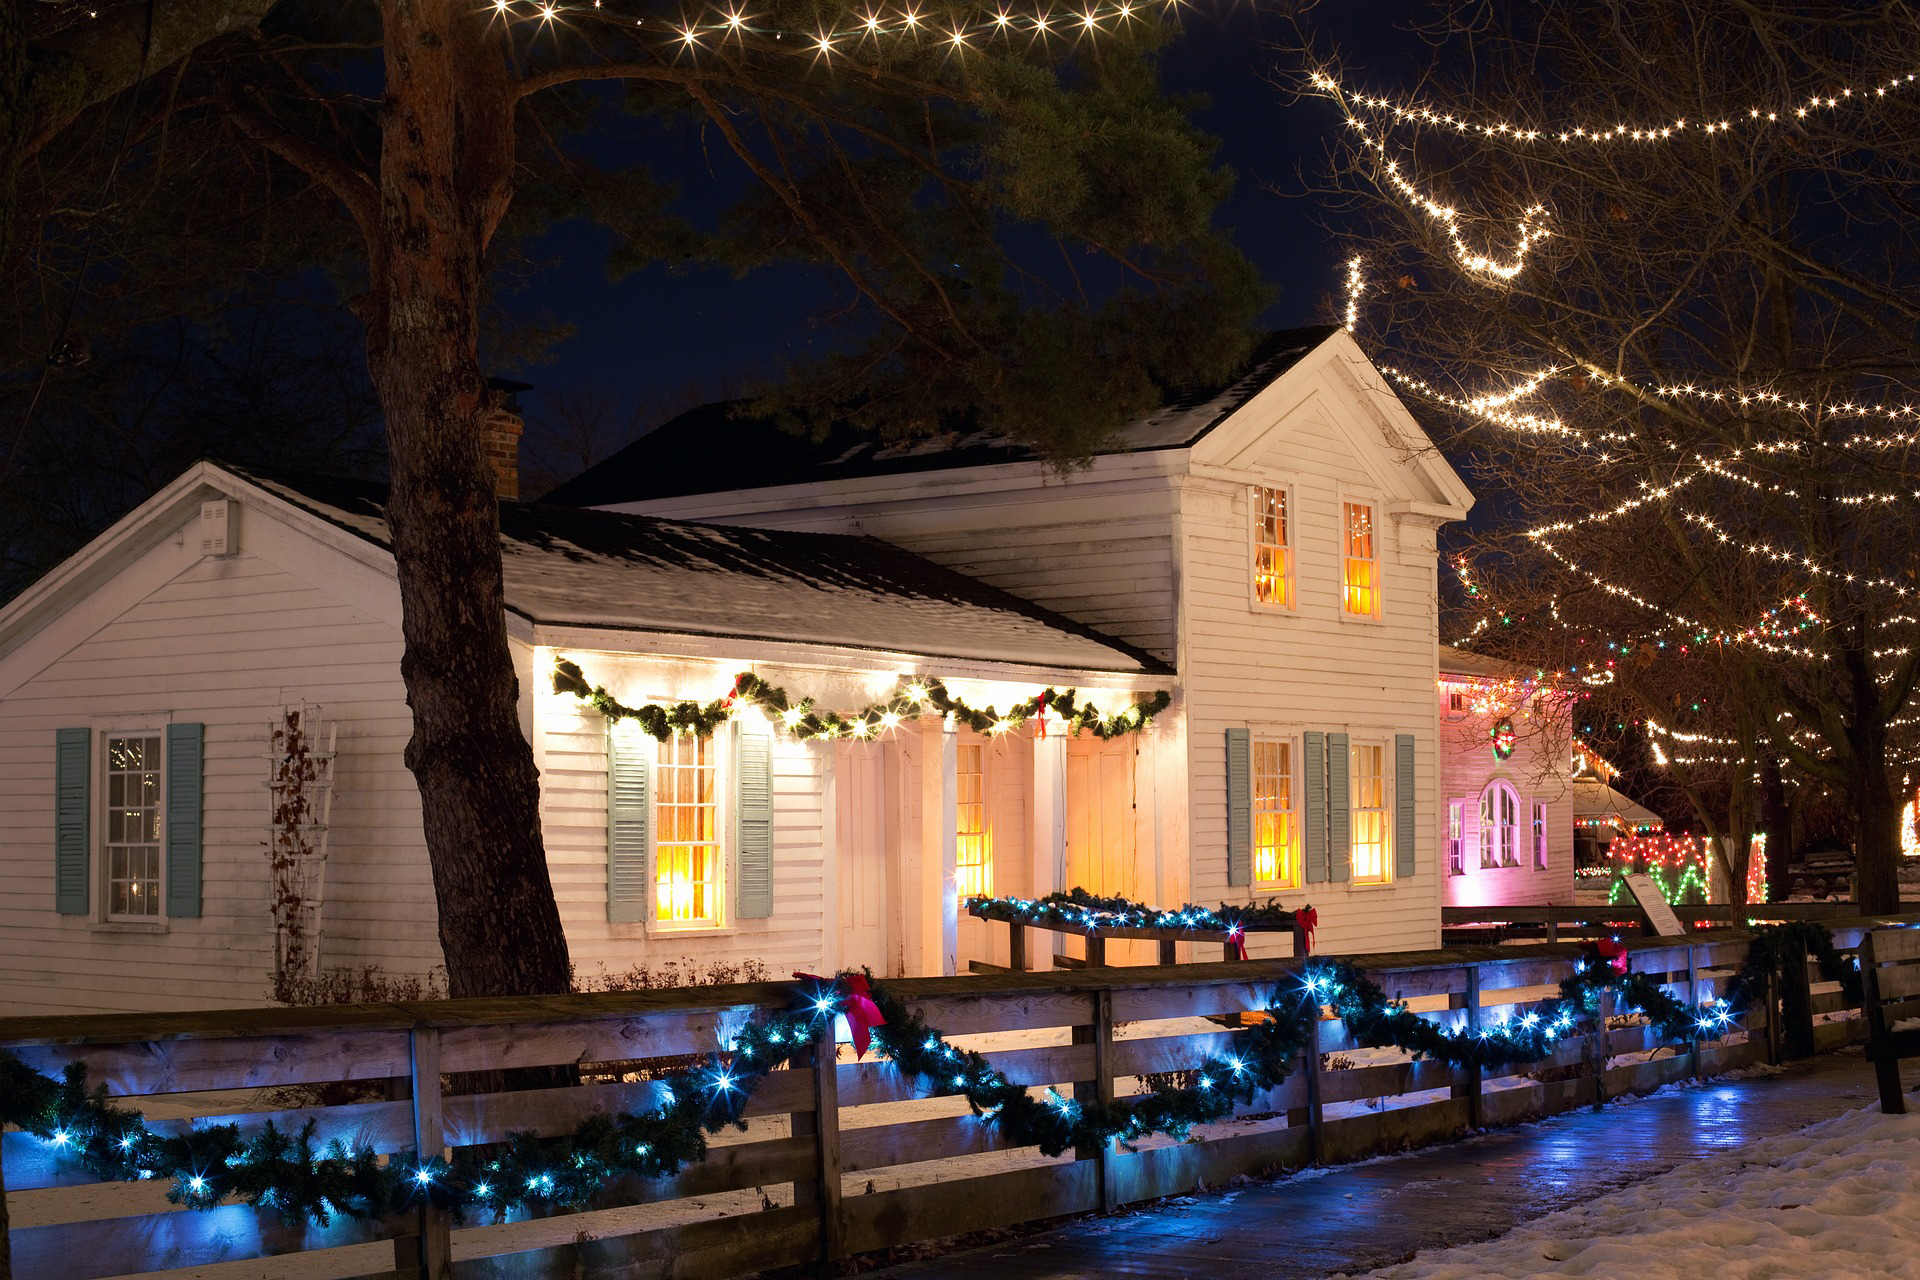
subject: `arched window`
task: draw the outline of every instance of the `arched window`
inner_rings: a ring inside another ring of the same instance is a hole
[[[1488,784],[1480,797],[1480,866],[1484,868],[1519,865],[1518,851],[1520,846],[1520,803],[1516,792],[1508,783],[1496,779]]]

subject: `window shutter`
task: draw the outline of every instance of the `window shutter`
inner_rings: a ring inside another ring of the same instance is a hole
[[[651,894],[649,867],[649,843],[652,746],[636,729],[615,723],[608,728],[608,850],[607,917],[611,923],[645,922]]]
[[[1229,728],[1225,731],[1226,745],[1227,850],[1228,885],[1233,886],[1251,885],[1251,794],[1249,729]]]
[[[1325,734],[1319,731],[1306,731],[1304,735],[1304,793],[1300,802],[1303,825],[1304,846],[1302,854],[1306,883],[1322,882],[1328,879],[1326,815],[1326,755]]]
[[[171,723],[166,728],[165,829],[166,914],[170,918],[198,918],[201,914],[202,887],[203,761],[204,725],[197,723]]]
[[[87,727],[58,729],[56,735],[55,806],[55,910],[61,914],[87,915],[89,910],[91,734]]]
[[[1326,737],[1328,762],[1327,808],[1328,812],[1328,879],[1343,883],[1349,879],[1351,847],[1351,818],[1350,785],[1351,757],[1349,736],[1342,732],[1329,732]]]
[[[736,802],[738,865],[737,913],[742,920],[772,917],[773,913],[772,737],[767,733],[742,728],[737,741]]]
[[[1416,811],[1415,737],[1410,734],[1400,734],[1395,737],[1395,879],[1403,880],[1414,876],[1417,835]]]

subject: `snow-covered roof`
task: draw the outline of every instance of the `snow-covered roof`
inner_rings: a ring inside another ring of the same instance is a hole
[[[1572,806],[1576,822],[1614,821],[1616,825],[1628,828],[1647,826],[1659,828],[1664,826],[1664,819],[1596,777],[1580,776],[1572,780]]]
[[[839,426],[817,441],[787,432],[771,421],[740,416],[738,401],[693,408],[547,494],[544,501],[571,506],[602,506],[656,499],[894,474],[1034,461],[1039,456],[1028,446],[990,432],[953,433],[892,443]],[[1201,389],[1171,398],[1165,406],[1121,428],[1101,454],[1131,453],[1192,446],[1339,330],[1330,325],[1272,333],[1257,346],[1246,371],[1226,386]]]
[[[1165,674],[1168,666],[1140,649],[875,538],[753,529],[535,504],[502,503],[501,514],[505,595],[508,608],[537,623],[635,631],[794,642],[1085,671]],[[330,478],[272,475],[228,468],[255,485],[386,550],[391,547],[384,511],[385,486]]]
[[[1438,670],[1444,676],[1466,677],[1491,680],[1528,679],[1536,674],[1535,668],[1471,651],[1459,649],[1449,644],[1441,644],[1438,653]]]

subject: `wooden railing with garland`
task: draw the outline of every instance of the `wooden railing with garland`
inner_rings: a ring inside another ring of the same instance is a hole
[[[1632,981],[1596,978],[1592,956],[1573,945],[1462,949],[1308,962],[1271,961],[888,981],[875,988],[895,1038],[864,1061],[837,1060],[808,1002],[826,990],[785,983],[521,1000],[450,1001],[341,1008],[0,1020],[0,1051],[33,1079],[54,1079],[75,1063],[112,1096],[94,1110],[96,1141],[120,1136],[214,1191],[285,1162],[290,1196],[309,1178],[360,1179],[382,1203],[323,1222],[276,1201],[191,1208],[195,1193],[173,1177],[98,1189],[63,1130],[6,1133],[0,1163],[18,1215],[11,1236],[13,1275],[75,1280],[303,1250],[360,1246],[339,1269],[369,1276],[646,1273],[651,1259],[683,1276],[722,1276],[1180,1193],[1244,1173],[1337,1161],[1559,1110],[1780,1054],[1781,1020],[1766,1013],[1808,954],[1827,950],[1795,1020],[1856,1005],[1846,953],[1873,922],[1833,921],[1787,934],[1724,933],[1628,941]],[[292,1107],[122,1129],[114,1098],[322,1085],[335,1096],[348,1081],[371,1096]],[[606,1159],[633,1138],[685,1142],[692,1132],[669,1122],[691,1080],[711,1105],[752,1062],[779,1058],[734,1107],[750,1127],[702,1137],[699,1149]],[[442,1091],[452,1073],[608,1063],[579,1086],[461,1095]],[[1428,1047],[1428,1060],[1329,1070],[1322,1056],[1353,1048],[1366,1032]],[[1718,1007],[1751,957],[1744,1039],[1710,1017],[1687,1029],[1680,1012]],[[1194,1142],[1141,1141],[1139,1134],[1226,1114],[1272,1118]],[[1052,1029],[1068,1043],[975,1052],[946,1038]],[[965,1083],[941,1115],[861,1112]],[[473,1178],[519,1186],[510,1220],[495,1223]],[[1668,1026],[1618,1025],[1619,1001],[1664,1007]],[[699,1059],[693,1074],[642,1080],[636,1062]],[[1855,1022],[1804,1028],[1812,1049],[1855,1039]],[[322,1158],[338,1139],[341,1168],[285,1159],[288,1135]],[[1539,1063],[1507,1061],[1543,1024],[1555,1027]],[[1019,1146],[1021,1159],[984,1165],[964,1157]],[[1198,1017],[1220,1020],[1204,1033],[1154,1024]],[[353,1151],[374,1152],[385,1171],[350,1167]],[[1395,1099],[1401,1104],[1338,1114],[1361,1099]],[[1538,988],[1558,986],[1574,1003],[1541,1002]],[[577,1212],[568,1179],[595,1187]],[[1620,1061],[1664,1046],[1674,1052],[1649,1061]],[[1325,1004],[1349,1020],[1301,1016]],[[185,1167],[196,1157],[220,1163],[202,1175]],[[1468,1046],[1489,1037],[1505,1049],[1476,1053]]]

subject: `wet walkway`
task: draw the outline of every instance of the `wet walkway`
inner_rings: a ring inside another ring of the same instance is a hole
[[[1871,1104],[1878,1099],[1871,1071],[1857,1048],[1794,1065],[1783,1074],[1669,1087],[1658,1093],[1396,1157],[1165,1202],[945,1256],[868,1273],[903,1280],[958,1280],[992,1274],[998,1280],[1062,1280],[1108,1276],[1238,1278],[1317,1277],[1340,1271],[1360,1272],[1404,1260],[1416,1252],[1484,1240],[1538,1216],[1663,1172],[1676,1165]],[[1906,1073],[1907,1088],[1920,1086],[1920,1063]]]

